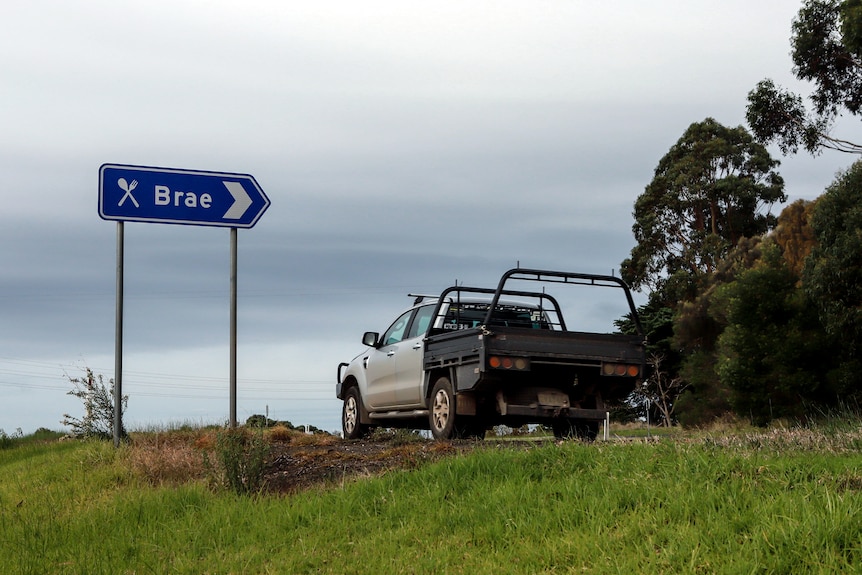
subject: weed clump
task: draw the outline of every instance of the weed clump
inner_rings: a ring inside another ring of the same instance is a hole
[[[272,441],[287,442],[291,441],[296,432],[281,424],[277,424],[269,429],[268,434]]]
[[[213,470],[215,476],[220,478],[222,484],[238,494],[245,495],[259,492],[265,487],[265,474],[267,459],[270,452],[270,446],[260,431],[253,432],[242,428],[225,430],[217,434],[214,449],[215,464],[209,460],[208,455],[204,455],[205,465]]]
[[[68,378],[73,387],[67,394],[78,398],[83,402],[85,413],[81,419],[68,414],[63,415],[62,425],[71,427],[73,435],[77,437],[108,439],[113,438],[115,413],[114,398],[114,379],[108,379],[107,386],[102,375],[95,376],[91,369],[85,368],[84,377]],[[129,396],[125,395],[121,397],[120,414],[120,422],[127,406]],[[121,425],[120,435],[123,439],[127,437],[125,427]]]
[[[0,429],[0,450],[12,448],[15,444],[15,440],[23,437],[23,433],[19,427],[16,432],[10,436],[2,429]]]

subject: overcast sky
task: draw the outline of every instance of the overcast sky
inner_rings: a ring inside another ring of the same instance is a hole
[[[113,378],[117,224],[98,218],[98,169],[106,163],[251,173],[272,203],[255,228],[239,231],[238,420],[269,410],[270,417],[339,430],[340,404],[334,397],[336,366],[360,352],[362,331],[382,331],[409,302],[406,292],[438,292],[455,281],[492,287],[503,272],[515,266],[607,273],[617,269],[633,246],[631,210],[658,162],[690,124],[711,117],[728,126],[743,125],[747,93],[764,77],[799,90],[791,74],[789,31],[800,0],[666,0],[400,1],[330,2],[183,0],[162,1],[6,0],[0,21],[0,199],[0,430],[60,429],[63,412],[82,416],[81,403],[65,394],[85,366]],[[228,420],[229,314],[229,230],[213,227],[128,223],[125,227],[125,311],[124,392],[130,396],[126,420],[130,428]],[[815,198],[852,159],[845,155],[781,158],[789,199]],[[838,126],[857,129],[851,118]]]

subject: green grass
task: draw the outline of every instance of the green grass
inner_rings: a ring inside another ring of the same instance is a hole
[[[825,433],[811,429],[669,439],[655,442],[548,444],[527,449],[489,447],[421,467],[290,496],[238,496],[227,490],[214,490],[202,479],[167,487],[154,487],[129,465],[131,446],[115,450],[110,443],[85,442],[31,443],[0,451],[0,573],[374,573],[524,574],[545,573],[862,573],[862,435],[857,424]]]

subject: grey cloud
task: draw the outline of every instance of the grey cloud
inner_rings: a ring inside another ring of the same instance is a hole
[[[239,331],[242,378],[259,381],[242,409],[282,408],[296,422],[337,424],[338,404],[331,397],[335,366],[360,350],[361,331],[381,328],[409,303],[407,291],[436,292],[455,282],[493,286],[504,270],[521,265],[606,273],[616,269],[632,248],[631,209],[658,161],[690,123],[712,116],[729,125],[743,122],[746,92],[763,76],[789,79],[788,26],[798,7],[781,2],[686,3],[547,4],[526,12],[518,2],[440,3],[420,7],[390,2],[315,4],[251,3],[240,11],[230,4],[161,1],[134,4],[35,1],[14,3],[3,23],[0,46],[9,55],[0,65],[5,87],[0,148],[0,387],[8,399],[0,408],[0,428],[53,426],[68,404],[62,371],[86,360],[111,373],[113,361],[116,224],[97,218],[97,169],[107,162],[253,173],[273,202],[256,228],[239,232]],[[206,391],[197,402],[188,378],[223,378],[227,362],[229,235],[225,229],[145,224],[126,224],[126,359],[135,421],[226,416],[226,406]],[[787,158],[782,167],[791,195],[815,198],[846,161],[825,155],[819,159]],[[600,303],[583,318],[591,324],[614,312]]]

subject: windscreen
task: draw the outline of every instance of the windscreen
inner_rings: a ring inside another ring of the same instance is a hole
[[[508,304],[500,304],[492,317],[492,325],[510,327],[517,327],[531,329],[551,329],[550,324],[542,310],[531,307]],[[489,303],[469,303],[460,302],[450,304],[448,311],[444,319],[443,330],[457,330],[477,327],[483,323],[489,307]]]

